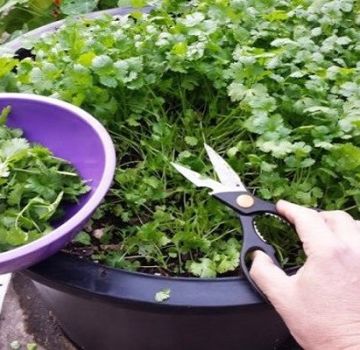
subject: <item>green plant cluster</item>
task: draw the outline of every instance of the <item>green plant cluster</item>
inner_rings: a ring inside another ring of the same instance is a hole
[[[5,108],[0,115],[0,253],[35,240],[52,231],[50,222],[61,217],[63,213],[60,205],[64,202],[76,202],[79,195],[88,192],[89,188],[78,175],[70,164],[61,159],[54,157],[48,149],[38,145],[32,145],[23,137],[20,129],[7,128],[5,124],[10,108]]]
[[[92,11],[106,9],[116,7],[120,5],[124,6],[131,4],[131,0],[45,0],[0,0],[0,43],[11,39],[25,32],[38,27],[63,18],[70,15],[77,15],[87,13]]]
[[[28,59],[18,62],[8,57],[0,58],[0,85],[2,89],[29,92],[57,97],[82,107],[90,112],[106,125],[116,144],[118,163],[114,184],[108,196],[80,237],[82,242],[93,245],[93,258],[114,267],[173,275],[192,275],[206,277],[228,274],[237,269],[242,236],[238,220],[204,191],[196,190],[170,166],[170,161],[177,161],[201,173],[212,175],[203,147],[204,141],[225,157],[243,179],[248,188],[262,198],[273,201],[282,198],[307,206],[328,209],[344,209],[359,218],[360,186],[360,3],[352,0],[204,0],[182,1],[165,0],[149,16],[137,11],[118,20],[107,18],[70,22],[55,34],[40,40],[34,45],[35,60]],[[276,223],[261,226],[286,266],[301,262],[302,256],[297,239],[289,230]],[[11,72],[16,64],[16,73]]]

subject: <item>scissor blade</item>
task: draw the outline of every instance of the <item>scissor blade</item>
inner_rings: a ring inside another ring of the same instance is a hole
[[[198,173],[179,164],[175,163],[171,163],[175,168],[175,169],[191,182],[198,187],[206,187],[211,189],[215,192],[220,192],[226,190],[223,185],[216,181],[202,175]]]
[[[238,187],[240,191],[247,191],[247,190],[243,183],[238,175],[224,159],[208,145],[204,144],[206,151],[216,173],[221,183],[226,186],[236,188],[234,187]]]

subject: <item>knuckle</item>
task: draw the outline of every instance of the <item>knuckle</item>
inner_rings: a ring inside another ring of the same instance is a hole
[[[294,216],[294,223],[300,227],[303,226],[307,226],[308,223],[313,221],[314,220],[316,221],[320,217],[318,212],[316,210],[308,208],[301,208]]]
[[[351,250],[351,247],[347,244],[340,240],[336,240],[338,241],[326,244],[326,247],[323,252],[325,256],[329,259],[339,259],[350,254]]]
[[[351,215],[344,211],[339,210],[335,210],[333,211],[323,212],[322,214],[328,222],[329,221],[352,220],[354,219],[351,216]]]
[[[302,216],[305,215],[309,217],[311,216],[312,217],[318,216],[319,214],[315,209],[303,207],[302,209],[301,207],[302,212],[301,214]]]

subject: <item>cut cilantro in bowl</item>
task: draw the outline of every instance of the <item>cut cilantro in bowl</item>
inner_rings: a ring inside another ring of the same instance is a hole
[[[30,143],[23,135],[22,129],[8,128],[5,124],[10,111],[10,106],[2,110],[0,116],[0,253],[33,241],[52,231],[51,221],[61,218],[63,213],[61,205],[65,202],[75,202],[79,196],[88,192],[89,188],[84,180],[82,180],[74,168],[68,162],[53,155],[50,150],[40,145]]]

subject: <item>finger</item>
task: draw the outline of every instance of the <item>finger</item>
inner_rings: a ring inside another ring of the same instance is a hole
[[[320,213],[312,209],[307,208],[282,200],[280,200],[276,205],[278,212],[291,222],[294,226],[303,244],[305,252],[308,256],[318,249],[326,249],[327,245],[334,246],[336,243],[336,237],[326,223],[324,218],[320,214]]]
[[[360,237],[360,231],[359,226],[355,220],[347,213],[343,211],[325,211],[320,214],[325,220],[328,226],[337,236],[346,239],[350,238],[351,239]]]
[[[275,265],[271,258],[263,252],[258,250],[253,253],[253,260],[252,265],[250,269],[250,275],[253,280],[256,284],[263,292],[268,298],[270,302],[277,303],[281,294],[282,295],[287,290],[289,282],[289,277],[285,273],[285,272]]]

